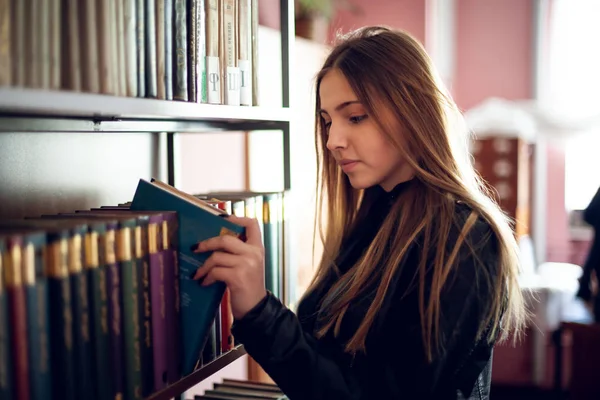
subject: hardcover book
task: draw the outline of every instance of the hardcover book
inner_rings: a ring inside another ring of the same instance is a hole
[[[193,372],[224,294],[226,284],[218,282],[206,287],[192,279],[196,271],[210,255],[210,253],[195,254],[190,248],[199,242],[220,235],[234,235],[241,238],[245,233],[245,228],[219,217],[227,213],[205,202],[162,182],[153,179],[149,182],[141,179],[138,184],[131,206],[131,210],[150,211],[177,211],[178,221],[177,253],[179,268],[180,310],[182,342],[182,374],[187,375]]]

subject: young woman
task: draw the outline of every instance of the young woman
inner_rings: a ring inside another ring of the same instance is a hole
[[[320,201],[325,205],[324,252],[314,279],[298,307],[297,316],[264,289],[264,249],[256,220],[229,217],[247,229],[247,242],[225,236],[200,243],[198,251],[215,251],[196,275],[206,286],[217,280],[224,281],[230,289],[234,319],[233,335],[291,399],[485,399],[489,394],[492,350],[496,341],[519,332],[523,322],[523,302],[517,282],[518,266],[515,240],[505,217],[478,185],[464,146],[453,135],[451,112],[457,110],[438,85],[429,59],[420,44],[405,33],[371,26],[352,33],[333,49],[317,77],[317,113],[316,140],[321,176]]]

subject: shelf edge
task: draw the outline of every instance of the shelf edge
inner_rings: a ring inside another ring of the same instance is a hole
[[[241,344],[230,351],[220,356],[211,362],[188,375],[182,378],[178,381],[155,393],[145,399],[146,400],[169,400],[180,395],[187,390],[191,388],[243,356],[247,353]]]

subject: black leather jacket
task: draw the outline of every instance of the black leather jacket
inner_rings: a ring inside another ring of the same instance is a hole
[[[243,344],[248,354],[256,360],[291,400],[350,399],[488,399],[490,391],[492,347],[485,339],[476,340],[477,323],[486,309],[489,290],[488,282],[476,273],[472,257],[464,257],[458,268],[450,274],[449,283],[443,293],[440,325],[445,351],[430,363],[426,362],[422,344],[417,289],[409,289],[409,281],[416,269],[421,252],[416,242],[405,258],[403,271],[392,284],[383,306],[367,338],[366,352],[352,356],[344,351],[342,346],[354,333],[373,298],[369,296],[356,302],[346,314],[338,338],[330,335],[317,339],[313,333],[317,324],[318,306],[327,287],[319,288],[308,295],[299,306],[297,316],[270,293],[257,306],[241,319],[234,321],[232,332],[236,341]],[[348,238],[338,259],[341,273],[353,263],[376,232],[395,197],[414,183],[408,182],[399,185],[389,193],[379,190],[378,197],[363,224]],[[482,243],[479,239],[487,237],[478,254],[489,268],[495,267],[496,243],[487,224],[479,221],[474,228],[470,237],[476,243]],[[457,205],[457,215],[469,215],[465,206]],[[452,244],[455,238],[449,237],[447,242]]]

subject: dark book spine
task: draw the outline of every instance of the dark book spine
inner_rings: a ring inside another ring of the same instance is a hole
[[[212,361],[216,358],[216,317],[210,326],[207,337],[207,339],[204,345],[203,350],[201,354],[202,363],[206,364]]]
[[[136,34],[137,56],[138,87],[138,97],[146,97],[146,72],[145,67],[146,63],[145,28],[146,23],[145,18],[145,4],[146,0],[136,0]]]
[[[122,291],[123,330],[125,363],[125,398],[130,399],[141,399],[142,392],[141,381],[140,329],[139,308],[138,310],[139,296],[138,290],[139,286],[137,264],[134,260],[131,259],[122,261],[121,277]]]
[[[155,0],[156,22],[156,55],[157,63],[156,61],[157,69],[157,97],[160,99],[166,99],[165,88],[165,6],[166,0]]]
[[[28,334],[29,346],[30,394],[32,399],[46,399],[51,390],[49,332],[48,303],[48,296],[47,281],[43,274],[43,239],[42,235],[38,241],[35,237],[27,238],[27,244],[24,248],[23,268],[27,299]]]
[[[145,0],[145,13],[146,17],[145,24],[145,45],[146,55],[145,59],[146,65],[145,73],[146,75],[146,97],[156,98],[158,95],[157,90],[157,58],[156,35],[157,30],[156,23],[156,15],[155,0]]]
[[[90,338],[90,330],[89,311],[87,274],[82,269],[81,256],[82,252],[81,245],[74,244],[69,250],[80,253],[78,261],[71,260],[72,264],[70,267],[70,275],[71,295],[73,318],[73,330],[74,350],[76,362],[76,382],[77,394],[79,398],[90,398],[93,394],[92,381],[93,383],[92,368],[93,363],[92,354],[92,346]],[[70,255],[71,259],[76,256]]]
[[[108,302],[108,310],[110,341],[110,366],[112,385],[112,399],[124,398],[125,384],[124,374],[126,361],[124,353],[123,314],[122,290],[121,279],[121,271],[123,267],[116,263],[113,258],[113,261],[107,260],[108,265],[107,270],[107,293],[109,297]]]
[[[189,101],[194,102],[198,101],[197,72],[197,41],[198,39],[197,34],[198,16],[197,12],[198,2],[197,0],[187,0],[187,8],[188,6],[187,15],[188,25],[187,29],[188,39],[188,91],[189,91],[188,95]]]
[[[95,364],[93,370],[95,378],[95,391],[99,400],[107,400],[111,398],[110,357],[110,335],[108,327],[108,308],[107,285],[107,269],[104,265],[97,268],[88,270],[88,288],[91,300],[90,315],[92,344]]]
[[[22,249],[21,243],[13,243],[8,246],[8,253],[5,257],[6,279],[7,293],[9,308],[9,322],[11,342],[13,374],[14,394],[16,399],[29,399],[30,397],[28,354],[27,315],[27,306],[26,293],[24,285],[21,265]]]
[[[173,31],[174,23],[173,19],[174,13],[174,7],[173,0],[164,0],[164,29],[165,33],[164,38],[164,55],[165,69],[163,78],[165,86],[165,97],[168,101],[173,99],[173,86],[174,74],[173,76],[174,58],[173,50],[174,44],[174,39]]]
[[[230,290],[226,289],[221,303],[221,348],[222,354],[233,349],[233,337],[231,333],[232,319],[230,308],[230,296],[229,291]]]
[[[154,392],[154,375],[153,352],[152,329],[152,312],[150,286],[150,267],[148,234],[149,230],[148,220],[141,218],[134,230],[134,243],[133,247],[137,278],[137,291],[138,297],[136,310],[138,314],[139,328],[138,342],[139,356],[141,368],[141,395],[145,398]]]
[[[4,243],[0,239],[0,399],[13,399],[12,382],[12,374],[13,368],[12,363],[12,359],[10,355],[10,329],[9,320],[8,299],[4,277],[5,277],[5,266],[2,261],[5,255]]]
[[[95,378],[93,384],[97,399],[102,400],[110,400],[112,393],[110,371],[110,336],[108,314],[108,291],[106,256],[106,232],[91,231],[86,237],[86,269],[88,284],[90,319],[90,332],[93,351],[93,358],[94,362],[92,371]]]
[[[138,311],[140,318],[140,328],[141,330],[139,339],[142,379],[142,393],[143,397],[147,397],[154,392],[154,362],[153,351],[152,328],[152,314],[150,282],[150,262],[147,252],[138,261],[138,279],[139,283],[138,290],[139,299],[138,304]]]
[[[50,339],[52,367],[52,380],[53,398],[75,400],[75,361],[73,351],[73,320],[72,316],[70,283],[67,266],[67,250],[66,239],[59,239],[49,244],[46,259],[48,279],[48,285],[50,312]]]
[[[174,24],[175,46],[174,51],[175,60],[174,71],[175,75],[174,86],[174,100],[188,101],[188,54],[187,43],[188,39],[187,28],[187,0],[174,0],[175,5],[174,12]]]
[[[222,327],[221,329],[222,319],[221,309],[220,305],[216,312],[215,323],[215,356],[217,357],[221,355],[222,353],[222,346],[221,342],[222,336]]]
[[[160,231],[161,225],[155,224],[151,224],[149,230],[150,276],[152,315],[152,331],[153,341],[154,375],[155,390],[161,390],[167,385],[167,324],[166,295],[165,282],[166,278],[165,263],[165,250],[159,251],[159,244],[162,235]]]
[[[180,304],[179,291],[179,283],[178,260],[176,248],[177,229],[175,219],[163,221],[162,238],[164,253],[165,277],[165,297],[167,328],[167,381],[170,385],[180,379],[182,367],[181,360]]]
[[[134,227],[127,226],[120,229],[117,235],[117,257],[121,265],[121,281],[123,312],[123,332],[125,363],[125,392],[124,394],[126,399],[142,399],[142,369],[140,339],[141,329],[140,324],[139,301],[139,288],[140,286],[138,269],[138,264],[134,258],[135,252]]]

